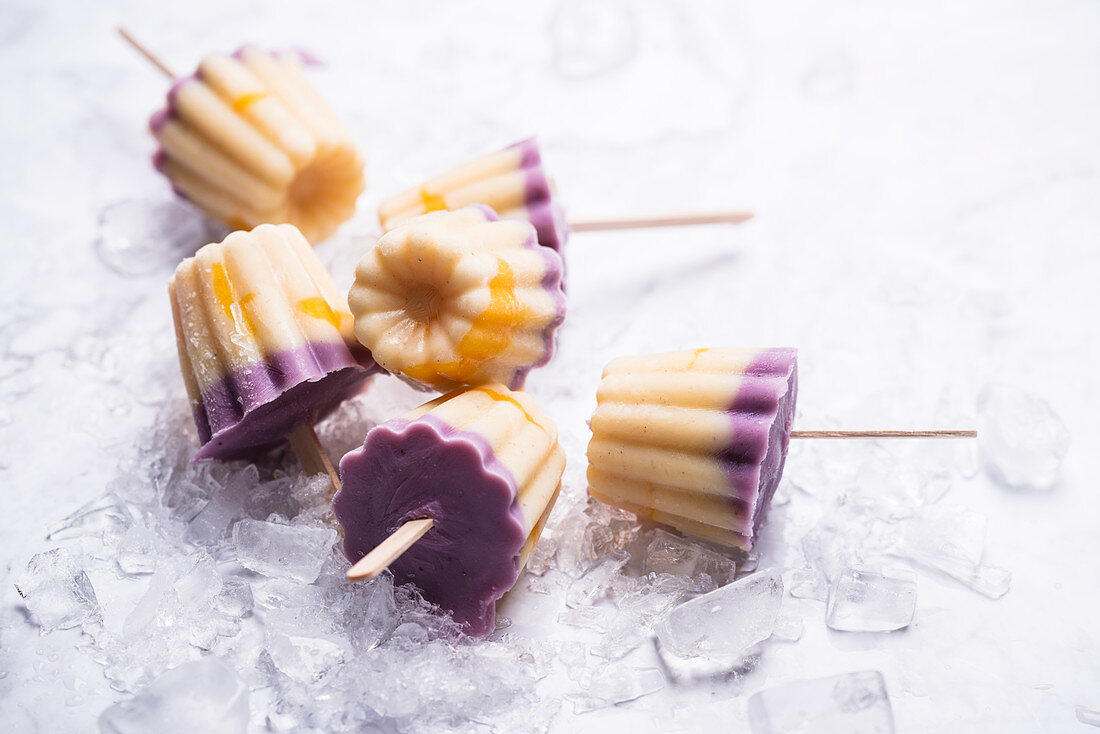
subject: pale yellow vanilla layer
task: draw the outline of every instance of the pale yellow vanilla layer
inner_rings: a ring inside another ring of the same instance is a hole
[[[268,361],[272,355],[318,344],[353,344],[352,319],[334,282],[300,232],[291,225],[262,225],[251,232],[233,232],[223,242],[206,245],[178,266],[170,287],[183,373],[189,388],[199,394],[229,374]]]
[[[167,120],[152,125],[163,154],[159,167],[181,193],[212,216],[242,230],[265,223],[294,223],[312,243],[325,238],[354,213],[355,201],[364,187],[363,162],[349,134],[308,80],[298,62],[290,55],[274,56],[254,48],[244,48],[238,56],[212,55],[202,60],[197,77],[180,82],[174,91]]]
[[[379,217],[384,231],[388,231],[411,218],[432,211],[460,208],[471,204],[480,203],[491,207],[504,217],[499,205],[506,204],[503,208],[512,209],[525,205],[525,174],[521,169],[524,153],[523,148],[513,147],[479,157],[432,178],[420,185],[385,199],[379,206]]]
[[[546,359],[549,346],[546,330],[561,322],[564,308],[558,282],[548,288],[544,282],[550,267],[561,268],[554,255],[531,245],[534,231],[526,222],[490,220],[480,208],[469,208],[422,216],[383,236],[374,248],[360,260],[348,301],[355,318],[355,335],[383,368],[436,388],[449,389],[457,385],[491,381],[512,383],[518,371]]]
[[[499,384],[491,384],[444,395],[402,416],[411,421],[429,414],[455,431],[476,434],[486,441],[496,459],[509,470],[518,488],[517,498],[521,508],[529,543],[532,547],[557,494],[565,465],[565,453],[558,441],[556,424],[538,408],[533,398]]]

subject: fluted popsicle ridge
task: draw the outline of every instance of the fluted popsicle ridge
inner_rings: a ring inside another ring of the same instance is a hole
[[[180,364],[202,446],[196,458],[228,458],[253,453],[278,444],[296,427],[319,420],[345,398],[362,388],[366,378],[378,369],[368,351],[354,340],[351,317],[338,289],[303,236],[292,225],[262,225],[250,232],[233,232],[223,242],[206,245],[178,266],[169,286]]]
[[[561,252],[569,235],[564,213],[551,178],[546,174],[537,141],[530,137],[499,151],[480,156],[457,166],[422,183],[385,199],[379,206],[379,217],[383,230],[388,232],[412,218],[433,211],[458,209],[475,203],[490,207],[503,219],[517,219],[529,222],[535,227],[539,245]]]
[[[588,488],[593,497],[695,536],[734,547],[750,547],[782,472],[792,423],[797,387],[796,351],[792,349],[705,349],[616,359],[606,367],[597,395],[598,406],[591,420],[592,436],[588,451]]]
[[[365,186],[363,160],[344,125],[310,83],[295,54],[266,52],[247,45],[232,55],[212,54],[204,58],[195,74],[178,80],[169,92],[166,107],[151,116],[150,127],[160,146],[153,163],[171,182],[174,190],[211,216],[236,229],[249,229],[263,223],[292,223],[313,243],[324,240],[354,213],[356,200]]]
[[[341,461],[343,487],[334,499],[333,509],[344,531],[344,551],[354,563],[410,519],[433,518],[433,528],[390,567],[398,583],[413,582],[429,600],[450,611],[472,636],[483,636],[494,630],[495,602],[513,586],[548,517],[559,491],[565,460],[554,423],[540,411],[532,398],[497,384],[457,391],[434,400],[409,413],[372,429],[361,448],[348,453]]]
[[[383,236],[358,264],[348,302],[355,319],[355,336],[369,349],[382,367],[415,383],[446,391],[465,384],[501,382],[514,389],[522,386],[528,371],[547,362],[554,352],[555,334],[565,315],[561,259],[556,253],[537,244],[532,226],[524,222],[498,219],[488,207],[472,206],[457,211],[429,213],[413,219]]]

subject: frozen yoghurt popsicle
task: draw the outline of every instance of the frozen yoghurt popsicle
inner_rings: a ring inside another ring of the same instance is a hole
[[[344,552],[350,561],[356,562],[410,521],[432,519],[431,529],[389,565],[397,583],[413,582],[428,600],[451,612],[471,636],[485,636],[494,630],[496,601],[514,584],[541,534],[560,489],[566,459],[553,422],[540,411],[533,398],[496,383],[446,394],[401,417],[379,425],[369,432],[362,448],[347,453],[340,463],[343,487],[334,497],[333,510],[344,532]]]
[[[540,150],[535,139],[531,138],[514,144],[502,150],[473,159],[408,190],[387,198],[379,207],[379,217],[384,231],[388,232],[415,217],[431,211],[460,209],[475,203],[489,206],[503,219],[517,219],[527,221],[535,227],[539,244],[560,252],[569,235],[562,208],[551,180],[543,169]]]
[[[773,349],[706,349],[615,359],[605,368],[597,395],[598,406],[591,420],[592,438],[588,448],[588,482],[591,497],[705,540],[732,547],[750,548],[782,474],[792,427],[797,389],[796,349]]]
[[[451,212],[438,212],[416,217],[388,233],[360,260],[348,300],[354,319],[355,335],[383,368],[416,383],[445,391],[466,384],[501,382],[516,390],[521,387],[529,370],[546,363],[553,354],[556,330],[564,319],[565,308],[562,287],[562,261],[556,252],[538,245],[532,224],[513,220],[499,220],[488,207],[474,206]]]
[[[203,59],[194,75],[176,80],[169,93],[166,107],[153,115],[149,125],[160,146],[153,164],[170,180],[175,191],[211,216],[236,229],[249,229],[263,223],[293,223],[311,243],[322,241],[353,214],[358,196],[365,187],[363,160],[345,127],[310,83],[294,53],[269,53],[248,45],[231,55],[212,54]]]
[[[223,242],[207,245],[179,265],[169,285],[180,364],[202,446],[195,458],[227,459],[255,454],[281,443],[295,428],[316,422],[342,401],[362,389],[368,376],[378,370],[368,351],[356,343],[352,331],[352,320],[341,294],[302,234],[293,225],[267,225],[245,232],[233,232]]]

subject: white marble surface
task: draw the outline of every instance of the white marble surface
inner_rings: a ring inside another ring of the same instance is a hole
[[[910,4],[584,2],[462,4],[408,3],[285,4],[205,0],[175,4],[9,1],[0,15],[3,251],[0,284],[0,475],[6,504],[0,537],[0,722],[9,731],[90,731],[101,711],[118,698],[71,630],[39,638],[11,587],[32,554],[59,545],[46,539],[47,526],[101,493],[167,396],[180,396],[164,283],[181,251],[153,248],[124,275],[97,246],[100,213],[120,201],[140,211],[171,199],[148,163],[147,115],[161,102],[165,81],[113,35],[116,24],[129,24],[178,69],[189,69],[206,49],[232,49],[245,40],[312,49],[330,63],[315,78],[368,151],[370,187],[355,219],[319,251],[346,283],[356,251],[369,244],[379,197],[465,156],[537,131],[569,210],[578,215],[718,206],[753,207],[759,217],[746,227],[577,235],[569,247],[570,312],[555,363],[532,378],[530,388],[560,424],[569,454],[566,494],[583,494],[585,423],[602,363],[617,354],[708,345],[795,345],[801,349],[800,426],[876,424],[913,428],[945,416],[968,419],[983,384],[1004,381],[1039,393],[1061,414],[1074,437],[1060,484],[1046,493],[997,488],[985,473],[955,476],[945,502],[968,506],[990,518],[986,559],[1013,572],[1010,593],[995,602],[935,576],[921,575],[916,623],[902,634],[863,636],[826,631],[821,602],[790,600],[806,629],[799,643],[772,646],[741,684],[687,693],[672,685],[630,704],[577,716],[565,705],[553,723],[555,731],[674,731],[722,721],[742,731],[748,694],[785,681],[874,668],[885,674],[898,731],[1088,731],[1074,716],[1074,706],[1100,709],[1098,496],[1097,283],[1100,279],[1100,6],[1093,2]],[[769,523],[760,564],[790,572],[797,563],[799,531],[821,508],[812,496],[795,492]],[[503,605],[517,635],[559,637],[559,598],[517,591]],[[825,446],[791,456],[787,477],[814,472]],[[947,461],[942,453],[891,450],[890,462]]]

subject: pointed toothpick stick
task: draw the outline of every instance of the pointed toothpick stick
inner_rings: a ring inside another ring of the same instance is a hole
[[[568,224],[573,231],[589,231],[663,227],[721,223],[740,224],[753,218],[753,213],[748,211],[722,210],[716,211],[687,212],[656,215],[593,219],[570,220]]]
[[[430,518],[407,521],[346,572],[347,580],[356,581],[373,579],[398,558],[434,526],[434,521]]]
[[[942,430],[791,430],[790,438],[840,438],[844,439],[857,438],[977,438],[977,430],[966,430],[944,429]]]
[[[139,41],[125,28],[119,26],[118,32],[130,45],[167,76],[171,79],[175,79],[176,75],[160,58]]]
[[[312,425],[307,424],[296,429],[288,435],[288,439],[306,474],[311,476],[318,474],[327,474],[331,484],[330,498],[341,489],[341,482],[338,474],[321,444]]]

